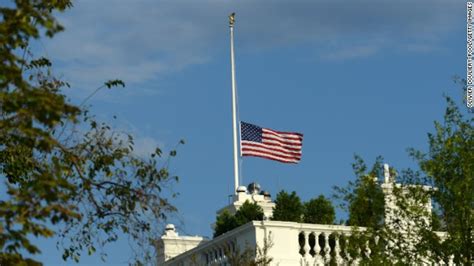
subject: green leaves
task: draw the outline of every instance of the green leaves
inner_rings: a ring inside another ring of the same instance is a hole
[[[345,209],[349,212],[349,218],[346,222],[347,225],[364,226],[376,228],[380,228],[382,226],[384,215],[384,207],[385,203],[384,198],[384,194],[380,186],[375,180],[382,180],[383,176],[381,171],[383,158],[379,156],[376,159],[374,164],[369,172],[363,159],[359,156],[355,155],[355,161],[353,164],[353,168],[356,178],[355,182],[350,181],[347,187],[334,187],[335,192],[334,197],[341,201],[341,207]]]
[[[242,204],[242,205],[237,211],[234,216],[226,209],[221,212],[217,217],[214,232],[214,238],[222,234],[247,223],[251,221],[255,221],[262,220],[264,215],[263,210],[257,203],[251,203],[247,201]]]
[[[238,223],[238,224],[242,225],[250,221],[256,221],[263,220],[263,209],[256,203],[251,203],[247,201],[242,204],[242,205],[237,212],[236,211],[235,217]]]
[[[110,89],[110,88],[120,86],[125,87],[125,83],[122,80],[116,79],[112,80],[110,80],[104,83],[105,86]]]
[[[437,189],[433,195],[441,214],[441,224],[445,225],[450,237],[445,242],[456,244],[448,246],[449,252],[455,256],[454,261],[459,264],[470,264],[474,259],[474,236],[473,232],[474,224],[474,130],[474,119],[470,117],[465,118],[451,97],[445,97],[447,104],[443,123],[435,122],[435,131],[428,135],[429,149],[427,153],[412,149],[410,154],[419,164],[420,168],[431,182]]]
[[[48,59],[44,57],[40,57],[39,59],[31,60],[28,65],[27,68],[30,69],[35,68],[48,67],[52,66],[52,64],[49,59]]]
[[[217,216],[214,231],[214,235],[212,236],[216,237],[225,233],[239,226],[239,222],[237,220],[234,215],[232,215],[228,210],[224,210]]]
[[[306,203],[302,203],[295,191],[290,194],[283,190],[277,194],[275,201],[275,206],[273,209],[273,213],[272,220],[281,221],[286,221],[321,224],[333,224],[335,219],[335,212],[331,202],[322,195],[317,198],[312,199]]]
[[[368,226],[367,230],[351,235],[350,245],[357,248],[368,241],[372,253],[370,258],[362,258],[362,264],[383,265],[395,262],[402,265],[407,264],[448,263],[449,257],[453,256],[455,264],[470,265],[474,259],[474,153],[474,118],[470,117],[466,118],[451,98],[445,96],[447,104],[443,121],[434,123],[434,130],[428,134],[428,152],[423,152],[412,148],[407,150],[409,154],[418,164],[419,170],[405,169],[398,175],[393,169],[389,169],[392,177],[396,176],[398,184],[388,188],[390,205],[383,207],[383,194],[373,178],[381,175],[374,170],[381,169],[381,158],[377,160],[370,172],[360,157],[356,157],[354,169],[357,179],[344,188],[335,187],[336,197],[344,202],[341,204],[349,210],[348,224],[358,226]],[[390,213],[383,224],[382,214],[385,207]],[[443,239],[435,230],[448,231]],[[377,243],[369,241],[376,237],[381,241]],[[432,210],[426,207],[433,206]]]
[[[326,199],[322,194],[317,198],[312,199],[304,204],[304,210],[303,221],[304,223],[323,224],[334,224],[335,220],[335,211],[333,206],[330,200]]]
[[[301,222],[303,214],[304,208],[299,197],[294,190],[290,195],[284,189],[277,194],[275,202],[276,205],[273,210],[273,215],[272,220],[282,221],[286,221]]]
[[[0,61],[0,175],[8,191],[0,203],[0,265],[37,265],[41,264],[25,257],[39,252],[41,248],[28,241],[33,236],[47,238],[56,234],[62,238],[57,248],[63,248],[63,259],[78,261],[83,252],[90,254],[96,252],[96,248],[117,240],[119,232],[127,234],[142,251],[140,258],[151,257],[144,252],[153,247],[149,243],[152,232],[165,218],[177,210],[164,195],[163,190],[168,189],[177,181],[177,177],[172,176],[167,168],[168,163],[156,160],[163,152],[157,148],[154,154],[148,158],[139,158],[133,153],[134,145],[132,136],[115,131],[109,126],[96,120],[83,105],[102,88],[124,87],[125,83],[120,79],[109,80],[99,87],[79,105],[72,104],[61,91],[70,85],[52,75],[52,62],[46,57],[34,58],[28,49],[29,39],[42,37],[43,33],[49,37],[64,29],[56,20],[54,15],[72,6],[70,0],[38,0],[34,1],[16,1],[7,7],[0,8]],[[174,150],[169,153],[168,159],[176,155]]]

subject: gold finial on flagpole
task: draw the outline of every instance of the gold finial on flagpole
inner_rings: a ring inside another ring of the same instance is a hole
[[[234,26],[235,20],[235,12],[234,12],[230,14],[229,17],[229,26],[232,27]]]

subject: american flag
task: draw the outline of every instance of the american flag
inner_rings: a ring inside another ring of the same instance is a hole
[[[286,163],[297,163],[301,160],[302,152],[302,145],[303,135],[299,133],[289,132],[282,132],[260,127],[249,123],[241,122],[241,156],[254,156],[261,157]]]

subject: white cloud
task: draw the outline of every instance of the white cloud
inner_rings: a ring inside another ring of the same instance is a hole
[[[143,158],[147,158],[148,157],[154,152],[157,147],[161,147],[160,142],[151,137],[145,137],[147,136],[143,137],[140,137],[136,139],[135,140],[134,153],[139,156]]]
[[[149,131],[152,129],[148,126],[145,126],[145,128],[139,128],[132,123],[132,122],[121,119],[118,121],[111,121],[111,125],[113,130],[121,141],[128,142],[128,133],[133,137],[134,148],[133,153],[138,156],[145,159],[151,155],[151,153],[155,152],[156,148],[165,149],[167,148],[165,142],[162,141],[155,138],[153,132]],[[105,116],[100,118],[105,119]]]
[[[358,46],[349,46],[341,47],[340,49],[331,51],[325,54],[320,55],[323,59],[339,61],[342,60],[352,59],[362,57],[366,57],[377,53],[379,49],[379,46],[375,45],[362,45]]]
[[[122,1],[118,0],[90,1],[77,1],[73,9],[59,17],[66,27],[66,31],[57,35],[53,40],[46,42],[46,50],[59,66],[59,73],[83,90],[85,95],[108,79],[121,78],[128,84],[143,84],[153,81],[166,74],[173,73],[189,66],[207,62],[220,52],[228,49],[228,38],[227,15],[233,11],[237,12],[236,41],[240,50],[267,50],[276,47],[303,43],[310,44],[319,57],[334,60],[343,60],[367,57],[378,53],[387,47],[414,52],[436,51],[443,36],[455,27],[459,16],[463,14],[464,4],[441,1],[422,1],[414,3],[410,1],[353,1],[349,2],[331,1],[247,1],[158,1]],[[149,94],[157,91],[156,86],[145,88]]]

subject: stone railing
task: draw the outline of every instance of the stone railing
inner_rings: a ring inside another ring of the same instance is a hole
[[[352,258],[348,250],[350,237],[355,231],[362,232],[367,229],[363,227],[351,227],[347,226],[325,225],[301,224],[300,232],[298,236],[299,248],[299,252],[301,256],[300,265],[359,265],[363,257],[370,259],[372,252],[368,244],[377,244],[379,240],[378,236],[368,240],[367,242],[358,244],[361,246],[353,246],[351,247],[356,254],[355,258]],[[441,258],[437,263],[431,263],[428,261],[423,265],[455,265],[453,261],[454,257],[452,255],[445,258]],[[448,236],[446,232],[434,232],[442,241],[446,240]]]
[[[229,265],[228,262],[227,254],[234,254],[248,248],[254,249],[256,247],[251,243],[255,243],[255,228],[252,223],[248,223],[224,234],[200,245],[193,249],[185,252],[167,261],[163,265],[189,266],[198,265]]]
[[[298,236],[298,240],[300,248],[299,252],[301,256],[301,261],[303,265],[323,265],[332,263],[339,265],[353,261],[346,247],[349,245],[349,236],[353,233],[354,228],[347,226],[323,225],[311,225],[305,224],[302,227]],[[370,257],[371,251],[367,242],[365,245],[357,248],[357,253],[363,252],[363,256]],[[359,231],[364,231],[366,228],[358,228]],[[357,260],[353,263],[358,264]]]
[[[258,248],[262,249],[266,238],[269,245],[268,253],[263,255],[273,259],[271,265],[323,265],[330,262],[335,262],[338,264],[342,264],[349,259],[341,247],[346,245],[347,242],[341,243],[342,240],[347,241],[345,237],[351,234],[353,228],[348,226],[330,225],[305,224],[292,222],[264,221],[260,222],[254,221],[233,230],[182,254],[170,260],[166,261],[164,265],[229,265],[229,258],[226,256],[233,253],[235,257],[247,250],[255,251]],[[371,252],[362,248],[366,252]]]
[[[200,245],[165,262],[164,265],[230,265],[228,255],[238,256],[243,252],[250,249],[253,253],[256,249],[262,250],[265,240],[269,246],[268,253],[259,255],[272,259],[271,265],[278,265],[282,266],[291,265],[357,265],[363,257],[370,258],[372,252],[369,247],[369,241],[354,247],[352,254],[358,254],[357,259],[353,259],[347,249],[350,242],[350,237],[355,231],[354,227],[338,225],[326,225],[271,221],[253,221]],[[446,262],[440,260],[439,265],[453,265],[450,257]],[[370,239],[371,244],[377,243],[378,239]],[[357,231],[365,231],[365,228],[359,227]]]

